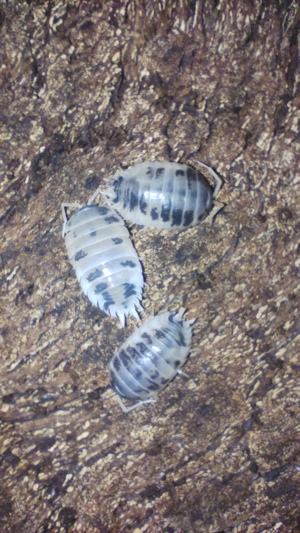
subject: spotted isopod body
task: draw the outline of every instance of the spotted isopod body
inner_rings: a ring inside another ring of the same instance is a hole
[[[139,307],[142,294],[143,278],[141,265],[136,252],[130,239],[129,233],[121,217],[112,208],[102,205],[88,205],[83,207],[76,204],[63,204],[62,208],[64,220],[63,233],[69,258],[83,291],[93,305],[97,306],[111,316],[119,318],[123,326],[125,325],[125,317],[130,314],[138,319],[136,308]],[[66,212],[67,207],[80,207],[68,220]]]
[[[153,396],[168,385],[170,381],[174,378],[186,361],[189,353],[192,334],[192,325],[195,320],[186,320],[182,317],[186,310],[182,308],[177,312],[167,312],[153,317],[148,320],[129,337],[112,359],[110,364],[111,382],[113,390],[121,397],[140,401],[127,409],[119,399],[123,411],[128,411],[142,404],[153,400]]]
[[[201,220],[208,216],[211,222],[223,205],[215,200],[221,186],[222,181],[212,169],[204,164],[199,162],[213,177],[216,183],[214,190],[202,173],[187,165],[174,162],[157,162],[143,162],[117,174],[108,190],[103,191],[99,188],[92,197],[94,199],[99,192],[106,196],[108,205],[112,206],[122,215],[124,219],[133,223],[151,227],[170,229],[184,229],[195,225]]]

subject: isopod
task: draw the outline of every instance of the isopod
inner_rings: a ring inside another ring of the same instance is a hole
[[[129,233],[121,217],[112,208],[102,205],[88,205],[83,207],[77,204],[63,204],[62,208],[64,221],[63,232],[69,258],[83,291],[87,296],[92,304],[99,307],[110,316],[119,318],[123,326],[125,325],[125,317],[130,314],[137,319],[139,318],[136,308],[140,306],[143,284],[142,268],[136,252],[130,239]],[[80,208],[68,219],[67,212],[68,207]]]
[[[177,312],[167,312],[153,317],[148,320],[129,337],[112,359],[110,364],[111,382],[113,390],[121,397],[139,401],[131,407],[127,408],[119,398],[119,402],[125,412],[129,411],[142,404],[153,401],[153,396],[166,387],[173,378],[180,372],[180,368],[184,365],[189,354],[192,335],[192,325],[195,320],[185,320],[183,316],[186,310],[182,308]]]
[[[213,176],[216,184],[214,190],[202,173],[187,165],[174,162],[157,162],[143,162],[117,174],[108,190],[103,191],[100,187],[92,197],[92,201],[99,192],[105,195],[108,204],[119,212],[125,220],[145,226],[169,229],[184,229],[195,225],[201,220],[208,216],[211,222],[223,205],[215,200],[223,182],[212,169],[203,163],[198,163],[203,167]]]

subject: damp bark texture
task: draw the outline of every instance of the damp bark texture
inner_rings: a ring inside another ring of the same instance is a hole
[[[299,148],[297,104],[297,75],[297,1],[196,1],[180,0],[35,1],[14,0],[2,2],[0,18],[1,81],[1,375],[1,485],[0,530],[6,533],[118,533],[299,532],[299,411],[299,303],[297,287],[299,268]],[[112,356],[134,329],[134,320],[129,319],[126,329],[91,304],[81,291],[69,262],[61,234],[62,222],[60,202],[86,203],[97,187],[121,169],[148,160],[178,161],[196,166],[197,159],[216,169],[224,184],[218,199],[226,205],[211,225],[205,222],[184,232],[131,227],[131,234],[148,282],[142,299],[147,316],[185,306],[187,319],[196,318],[191,354],[184,369],[189,377],[178,376],[159,396],[157,402],[123,414],[111,389],[108,368]]]

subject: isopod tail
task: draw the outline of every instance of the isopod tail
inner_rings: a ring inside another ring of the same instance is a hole
[[[135,308],[134,308],[130,310],[130,314],[136,319],[139,320],[140,318]]]
[[[120,320],[122,326],[125,327],[126,323],[126,318],[125,313],[121,314],[123,313],[116,313],[117,318]]]
[[[137,320],[141,319],[140,318],[138,313],[133,305],[127,313],[126,315],[125,312],[121,313],[120,312],[116,312],[116,316],[120,321],[123,327],[127,326],[126,325],[126,319],[128,315],[130,315]]]

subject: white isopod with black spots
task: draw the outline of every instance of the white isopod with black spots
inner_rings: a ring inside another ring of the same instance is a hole
[[[102,205],[88,205],[83,207],[77,204],[62,204],[64,222],[63,229],[68,255],[82,289],[92,303],[97,306],[111,316],[119,318],[123,326],[125,325],[125,317],[130,314],[137,319],[139,318],[136,308],[140,307],[140,301],[142,296],[143,280],[142,268],[136,252],[130,239],[129,233],[121,217],[112,208]],[[66,211],[68,207],[80,207],[68,220]]]
[[[92,197],[93,200],[99,192],[105,196],[108,204],[116,209],[126,220],[136,224],[163,229],[184,229],[195,225],[201,220],[208,216],[211,222],[223,205],[215,200],[223,182],[212,169],[203,163],[197,162],[213,176],[216,185],[214,190],[201,172],[187,165],[174,162],[143,162],[118,173],[115,177],[109,189],[105,191],[99,188]]]
[[[119,403],[125,412],[129,411],[142,404],[154,401],[152,397],[168,385],[185,363],[189,354],[192,335],[192,325],[195,320],[185,320],[183,316],[186,310],[182,308],[177,312],[168,312],[152,317],[133,333],[114,356],[110,364],[111,382],[113,390],[121,397],[139,401],[127,409],[119,398]]]

